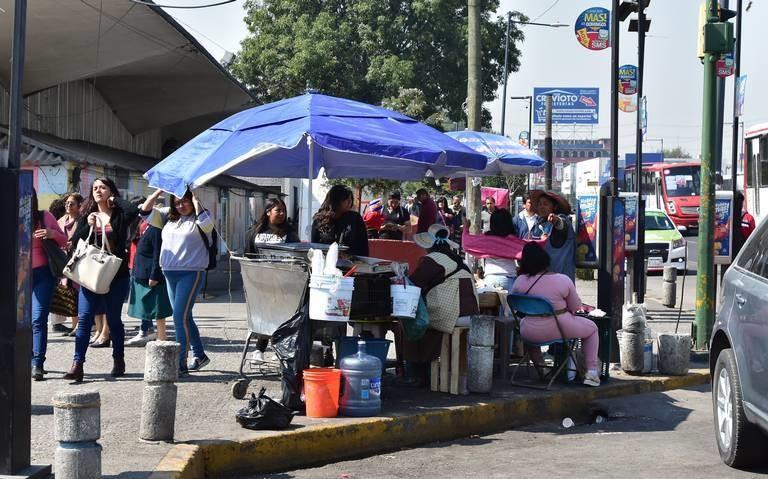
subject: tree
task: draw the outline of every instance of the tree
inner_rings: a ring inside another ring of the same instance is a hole
[[[663,157],[666,158],[686,158],[684,159],[692,158],[692,155],[681,147],[677,146],[670,149],[663,149]]]
[[[246,20],[250,33],[232,65],[233,74],[246,83],[260,101],[269,102],[298,95],[310,88],[332,95],[350,98],[373,104],[403,96],[403,90],[419,89],[423,95],[425,120],[442,111],[453,121],[464,120],[463,105],[466,99],[467,45],[467,0],[246,0]],[[482,50],[482,92],[484,102],[493,100],[503,75],[505,19],[490,17],[499,7],[499,0],[487,0],[482,3],[481,20]],[[520,52],[517,45],[523,40],[523,33],[513,25],[510,31],[510,72],[518,71]],[[514,18],[525,19],[520,13]]]

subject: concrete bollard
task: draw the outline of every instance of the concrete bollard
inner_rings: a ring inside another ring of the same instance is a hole
[[[620,365],[622,370],[629,374],[641,374],[644,366],[644,352],[645,332],[634,332],[621,330],[617,332],[617,336],[620,348]]]
[[[470,346],[468,358],[468,379],[467,386],[469,391],[479,393],[487,393],[491,391],[493,383],[492,377],[494,348],[483,346]]]
[[[663,272],[662,295],[662,305],[672,308],[675,307],[676,301],[676,292],[677,270],[675,266],[665,266]]]
[[[53,396],[54,418],[54,431],[55,439],[60,442],[55,453],[55,468],[56,476],[61,478],[88,479],[101,477],[101,457],[102,447],[96,442],[100,437],[100,394],[95,391],[59,391]]]
[[[494,345],[495,333],[495,326],[496,316],[480,315],[477,316],[472,316],[471,319],[468,342],[469,346],[478,346],[493,347]]]
[[[146,384],[143,392],[140,436],[141,440],[156,441],[173,441],[174,435],[177,392],[177,387],[174,383],[178,378],[178,369],[180,349],[179,343],[168,341],[154,341],[147,344],[145,350],[145,370],[144,379]]]
[[[665,266],[663,270],[663,281],[666,282],[676,282],[677,278],[677,268],[673,266]]]

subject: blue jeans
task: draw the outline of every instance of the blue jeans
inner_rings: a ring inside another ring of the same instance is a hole
[[[44,265],[33,269],[32,302],[32,322],[33,344],[32,366],[37,366],[42,367],[45,361],[45,356],[47,348],[48,322],[50,303],[56,282],[51,273],[48,265]]]
[[[486,286],[493,287],[498,287],[507,291],[511,292],[512,287],[516,278],[503,275],[491,274],[487,274],[484,278],[484,282]]]
[[[89,345],[90,333],[94,323],[94,316],[102,311],[106,314],[106,320],[109,325],[113,351],[113,359],[124,359],[124,350],[125,332],[122,320],[122,306],[127,296],[130,287],[129,276],[115,278],[111,283],[109,292],[104,294],[97,294],[83,287],[80,288],[78,303],[78,311],[79,321],[76,335],[74,360],[78,362],[85,362],[86,353]]]
[[[192,315],[192,311],[196,298],[202,287],[205,276],[205,271],[164,271],[170,300],[173,307],[173,316],[176,340],[180,345],[179,366],[181,371],[188,371],[187,358],[188,352],[191,346],[194,357],[203,358],[205,354],[200,334]]]

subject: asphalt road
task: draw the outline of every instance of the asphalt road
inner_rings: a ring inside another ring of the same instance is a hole
[[[580,424],[566,430],[559,424],[544,424],[528,428],[398,451],[359,460],[341,462],[320,467],[264,476],[248,476],[275,479],[300,479],[333,478],[344,479],[470,477],[505,478],[516,477],[567,477],[571,478],[660,477],[732,478],[754,477],[768,473],[768,467],[751,471],[734,470],[722,464],[715,444],[709,385],[696,388],[613,399],[599,402],[609,419],[601,424]]]

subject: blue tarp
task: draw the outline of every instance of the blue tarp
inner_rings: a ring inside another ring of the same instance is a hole
[[[531,150],[521,145],[511,138],[493,134],[474,131],[459,131],[446,134],[487,157],[487,164],[482,173],[470,172],[474,176],[491,176],[535,173],[544,169],[546,161]]]
[[[310,142],[312,146],[312,178],[317,177],[321,166],[328,178],[381,178],[399,180],[420,179],[430,170],[435,176],[447,176],[459,169],[479,170],[487,166],[485,157],[438,131],[399,113],[359,102],[313,93],[303,95],[242,111],[218,123],[191,140],[144,174],[150,185],[177,195],[183,194],[187,187],[196,188],[220,174],[254,177],[310,178]]]

